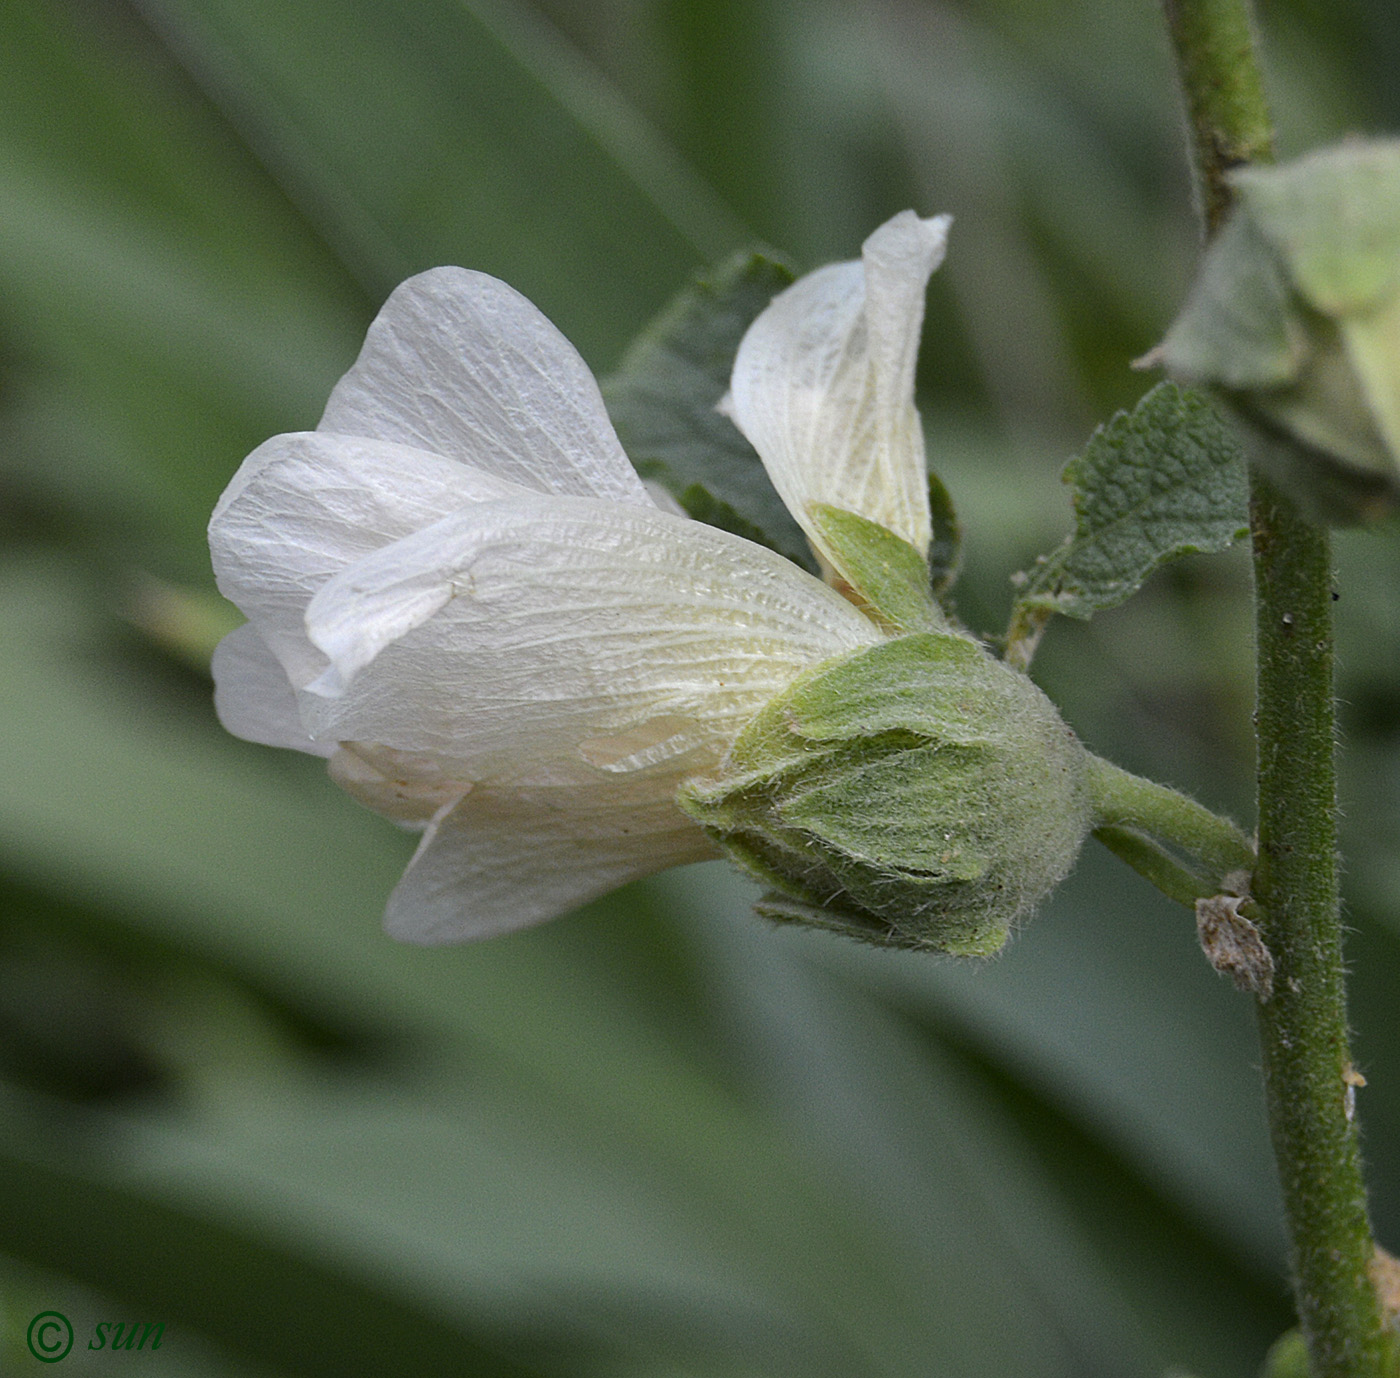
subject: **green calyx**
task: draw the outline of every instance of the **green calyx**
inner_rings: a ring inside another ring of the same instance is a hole
[[[876,944],[986,957],[1001,949],[1016,924],[1067,875],[1092,824],[1085,751],[1050,703],[1029,680],[991,657],[974,640],[949,632],[919,632],[816,666],[768,705],[738,738],[716,778],[686,785],[677,799],[738,864],[771,888],[758,909],[772,918],[827,927]]]
[[[1257,427],[1253,454],[1319,518],[1352,522],[1374,516],[1400,500],[1400,141],[1356,141],[1325,149],[1283,166],[1239,170],[1231,178],[1237,201],[1235,211],[1208,251],[1192,293],[1161,346],[1161,360],[1173,377],[1219,387]]]
[[[826,504],[812,504],[809,516],[835,560],[845,595],[887,631],[892,633],[947,629],[947,620],[935,597],[929,563],[915,547],[877,523],[855,513]]]

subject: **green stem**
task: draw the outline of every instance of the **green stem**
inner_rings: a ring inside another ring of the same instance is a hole
[[[1249,0],[1162,0],[1174,49],[1189,120],[1197,170],[1197,187],[1208,234],[1216,231],[1230,207],[1231,193],[1226,177],[1230,170],[1247,163],[1272,160],[1272,126],[1255,52],[1254,24]]]
[[[1209,882],[1194,868],[1184,865],[1158,844],[1133,830],[1101,824],[1092,831],[1096,839],[1170,899],[1193,909],[1197,900],[1219,892],[1220,887]]]
[[[1256,476],[1252,505],[1257,607],[1260,848],[1253,890],[1259,909],[1259,927],[1275,962],[1274,998],[1259,1008],[1262,1061],[1272,1135],[1290,1227],[1299,1313],[1317,1378],[1368,1378],[1383,1371],[1383,1337],[1379,1303],[1368,1272],[1375,1252],[1367,1214],[1356,1123],[1349,1112],[1352,1070],[1348,1044],[1336,853],[1332,623],[1329,537]]]
[[[1256,582],[1259,860],[1252,887],[1261,931],[1275,964],[1274,998],[1258,1006],[1263,1070],[1273,1141],[1291,1237],[1296,1300],[1315,1378],[1381,1378],[1386,1348],[1378,1299],[1368,1271],[1374,1255],[1361,1172],[1356,1124],[1349,1113],[1352,1072],[1348,1048],[1337,867],[1330,552],[1327,532],[1308,522],[1257,473],[1252,476],[1251,510]],[[1231,204],[1227,173],[1236,164],[1271,157],[1271,128],[1253,45],[1253,24],[1247,0],[1164,0],[1193,134],[1197,176],[1208,232],[1217,228]]]
[[[1171,898],[1188,905],[1228,888],[1227,877],[1243,871],[1247,877],[1255,865],[1255,851],[1246,836],[1232,823],[1171,788],[1134,775],[1091,754],[1088,780],[1096,837]],[[1190,861],[1183,862],[1166,849],[1182,852]]]

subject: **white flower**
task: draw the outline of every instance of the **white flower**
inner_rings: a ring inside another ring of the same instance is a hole
[[[550,918],[633,878],[719,853],[673,802],[679,784],[713,770],[743,726],[810,665],[880,642],[883,633],[837,593],[772,552],[659,507],[624,456],[590,372],[563,336],[521,295],[487,275],[444,267],[407,281],[389,298],[315,432],[275,436],[247,458],[216,507],[209,533],[218,586],[250,619],[215,651],[216,705],[223,725],[242,738],[328,756],[332,778],[367,805],[425,834],[387,909],[389,932],[422,943],[483,937]],[[753,326],[734,375],[734,410],[799,521],[809,500],[852,508],[927,548],[928,508],[911,379],[925,282],[941,246],[944,226],[904,213],[869,240],[865,263],[821,269],[782,294]],[[813,471],[802,477],[801,446],[821,445]]]

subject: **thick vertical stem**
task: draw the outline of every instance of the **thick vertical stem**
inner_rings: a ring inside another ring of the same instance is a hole
[[[1374,1252],[1367,1215],[1352,1097],[1337,875],[1330,544],[1325,530],[1311,524],[1258,473],[1252,476],[1251,516],[1256,579],[1259,862],[1254,881],[1260,928],[1276,965],[1272,998],[1259,1006],[1262,1061],[1273,1142],[1290,1232],[1297,1304],[1315,1378],[1379,1378],[1383,1371],[1384,1347],[1379,1302],[1368,1271]],[[1192,129],[1200,196],[1209,234],[1230,208],[1229,168],[1270,156],[1272,132],[1253,46],[1253,24],[1247,0],[1164,0]]]
[[[1248,0],[1162,0],[1173,44],[1191,129],[1197,172],[1196,182],[1208,234],[1215,232],[1228,210],[1231,197],[1225,174],[1239,165],[1272,159],[1272,126],[1256,57],[1253,18]]]
[[[1326,532],[1306,521],[1263,480],[1256,480],[1252,504],[1257,601],[1259,792],[1259,864],[1254,883],[1262,933],[1275,961],[1274,996],[1259,1008],[1262,1061],[1274,1146],[1291,1233],[1298,1308],[1317,1378],[1355,1378],[1382,1372],[1382,1333],[1378,1300],[1368,1272],[1374,1253],[1362,1180],[1347,1032],[1336,853],[1330,545]]]

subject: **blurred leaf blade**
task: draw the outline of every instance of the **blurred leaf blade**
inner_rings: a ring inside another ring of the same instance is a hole
[[[108,558],[139,561],[186,581],[208,577],[202,530],[207,512],[238,456],[273,429],[314,423],[330,383],[352,355],[354,333],[367,308],[361,293],[210,109],[122,8],[92,10],[35,0],[0,15],[0,179],[8,212],[0,223],[0,320],[7,366],[5,476],[31,488],[40,502],[77,516]]]
[[[460,4],[434,0],[397,10],[358,0],[279,14],[276,24],[257,0],[142,0],[143,12],[297,203],[381,295],[405,275],[443,262],[464,262],[510,281],[545,310],[587,356],[618,348],[617,322],[641,319],[685,267],[732,246],[742,230],[716,197],[545,23],[509,0]],[[614,270],[600,282],[592,266],[607,260]]]
[[[0,226],[0,322],[27,369],[60,379],[66,415],[32,414],[36,432],[23,438],[25,473],[56,500],[93,512],[89,490],[128,475],[114,499],[159,528],[130,542],[160,574],[190,580],[206,565],[199,528],[239,457],[272,431],[313,426],[335,377],[351,360],[370,305],[406,273],[445,261],[493,270],[535,299],[587,354],[609,356],[704,254],[743,235],[721,204],[543,23],[509,5],[490,7],[490,23],[465,6],[434,0],[397,19],[368,2],[273,15],[256,4],[150,0],[148,32],[118,8],[108,15],[36,0],[0,18],[0,184],[11,212]]]
[[[0,1234],[12,1256],[65,1273],[111,1294],[166,1324],[162,1347],[179,1352],[182,1323],[244,1357],[301,1374],[338,1378],[347,1372],[368,1370],[383,1375],[466,1372],[486,1378],[544,1378],[544,1369],[510,1358],[502,1338],[476,1336],[422,1308],[258,1233],[195,1217],[111,1180],[95,1180],[70,1165],[36,1161],[11,1149],[1,1153]]]
[[[766,1047],[756,1071],[789,1126],[841,1167],[905,1247],[937,1250],[947,1239],[942,1192],[950,1192],[978,1238],[995,1241],[1002,1263],[1057,1319],[1072,1372],[1151,1372],[1191,1357],[1207,1374],[1252,1372],[1251,1343],[1261,1348],[1287,1312],[1286,1296],[1269,1281],[1283,1250],[1268,1183],[1256,1175],[1269,1167],[1266,1132],[1247,1068],[1235,1068],[1230,1055],[1250,1048],[1249,1025],[1213,999],[1192,946],[1154,934],[1152,953],[1166,963],[1169,991],[1144,1011],[1153,1054],[1108,1071],[1083,1049],[1101,1049],[1122,1004],[1138,1010],[1143,1001],[1120,984],[1134,934],[1108,936],[1105,923],[1056,924],[1049,915],[990,968],[968,964],[929,964],[789,930],[777,945],[761,929],[720,918],[720,896],[755,892],[736,879],[703,898],[699,916],[711,945],[731,951],[721,965],[736,1031]],[[1162,1078],[1195,1055],[1202,1081],[1173,1091],[1156,1118],[1139,1123],[1134,1088],[1146,1084],[1162,1099]],[[1062,1010],[1067,989],[1083,1017],[1047,1041],[1045,1011]],[[1221,1125],[1223,1143],[1202,1146],[1193,1139],[1201,1123]],[[1035,1349],[1035,1372],[1055,1372],[1054,1344]],[[1198,1122],[1157,1142],[1194,1100]],[[1170,1286],[1147,1283],[1144,1248]],[[1098,892],[1124,888],[1111,872],[1096,878]],[[1224,1226],[1219,1206],[1234,1193],[1234,1219]],[[971,1261],[981,1247],[962,1244],[958,1257]],[[1109,957],[1101,973],[1091,965],[1095,952]],[[1187,1029],[1177,1023],[1182,1008],[1191,1008]]]

